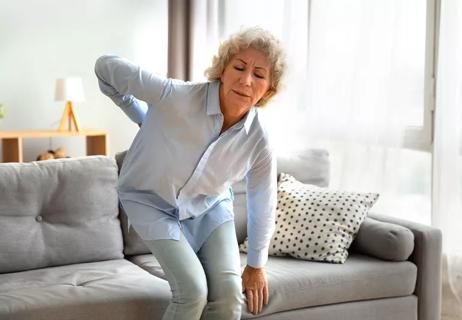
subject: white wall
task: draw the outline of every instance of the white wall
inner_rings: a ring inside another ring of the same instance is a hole
[[[85,102],[74,104],[82,127],[107,130],[109,134],[109,153],[112,155],[117,152],[128,148],[138,128],[107,98],[99,92],[93,69],[95,60],[101,55],[107,53],[118,54],[162,75],[166,75],[167,65],[167,0],[58,0],[12,0],[0,2],[0,103],[4,105],[6,113],[5,119],[0,119],[0,131],[39,129],[57,129],[64,107],[64,102],[54,102],[54,87],[56,78],[71,76],[82,76],[86,98]],[[50,148],[65,147],[71,156],[80,156],[85,154],[85,138],[28,139],[24,141],[24,161],[34,160],[36,156]]]

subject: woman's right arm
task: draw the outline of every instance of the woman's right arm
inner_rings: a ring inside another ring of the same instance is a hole
[[[101,57],[96,61],[95,68],[95,72],[98,79],[100,90],[125,112],[131,120],[139,124],[143,122],[145,116],[147,111],[147,107],[144,101],[152,105],[158,105],[170,90],[171,81],[148,72],[133,64],[127,60],[117,56],[111,55],[106,55]]]

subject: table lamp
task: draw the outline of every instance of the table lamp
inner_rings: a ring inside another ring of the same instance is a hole
[[[60,122],[59,131],[73,131],[72,124],[74,125],[77,132],[81,131],[79,123],[73,107],[73,102],[81,102],[85,101],[82,80],[81,78],[74,77],[72,78],[62,78],[56,80],[55,95],[55,101],[66,101],[66,104],[64,112]],[[66,122],[67,124],[67,130],[66,127]]]

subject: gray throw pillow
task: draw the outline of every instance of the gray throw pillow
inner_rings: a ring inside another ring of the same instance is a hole
[[[380,221],[367,217],[363,223],[352,245],[352,249],[358,252],[373,256],[384,260],[395,261],[406,261],[410,256],[414,249],[414,234],[408,228],[394,224]]]
[[[281,173],[280,180],[278,184],[278,198],[275,231],[271,240],[269,250],[269,255],[280,256],[288,255],[299,259],[337,263],[344,263],[348,255],[348,249],[366,216],[368,211],[378,199],[379,193],[364,193],[344,191],[336,191],[301,183],[289,174]],[[240,247],[241,251],[247,252],[248,239]]]

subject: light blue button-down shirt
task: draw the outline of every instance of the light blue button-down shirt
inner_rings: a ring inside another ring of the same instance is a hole
[[[163,78],[143,70],[124,59],[116,56],[102,56],[97,60],[95,68],[101,91],[112,99],[133,121],[142,125],[125,158],[119,177],[119,197],[126,211],[130,223],[144,240],[167,239],[178,239],[182,228],[193,248],[197,251],[210,233],[220,224],[233,219],[232,202],[233,197],[231,184],[245,178],[247,188],[248,236],[249,241],[248,264],[255,267],[261,267],[266,263],[269,242],[274,230],[277,186],[276,165],[267,135],[260,121],[257,108],[252,107],[243,119],[227,130],[220,134],[224,119],[219,104],[219,82],[192,83]]]

